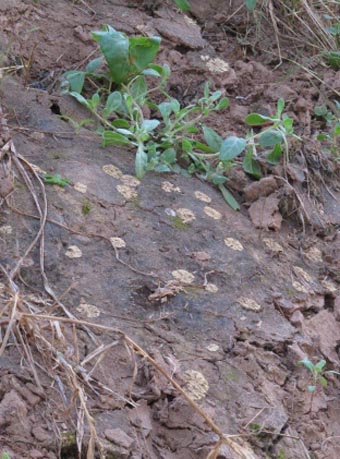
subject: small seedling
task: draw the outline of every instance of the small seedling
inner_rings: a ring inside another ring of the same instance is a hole
[[[334,49],[330,51],[325,51],[325,53],[324,53],[329,64],[333,69],[338,70],[340,69],[340,50],[339,52],[340,44],[340,22],[335,22],[337,23],[333,23],[329,28],[328,26],[328,32],[334,37],[336,49]]]
[[[323,104],[324,105],[319,105],[314,107],[314,114],[317,118],[322,119],[324,123],[328,126],[330,126],[335,119],[336,121],[336,118],[334,114],[330,111],[328,110],[327,106]]]
[[[10,459],[10,456],[8,452],[5,452],[1,454],[1,458],[0,459]]]
[[[319,116],[324,116],[326,121],[327,126],[331,128],[329,133],[323,132],[317,135],[317,139],[321,142],[326,142],[327,146],[326,149],[328,149],[338,162],[340,159],[340,148],[339,144],[340,134],[340,118],[335,116],[332,112],[328,112],[326,106],[321,106],[316,108],[315,106],[314,113],[317,108],[321,109],[322,107],[326,108],[326,110],[321,111],[319,110],[316,114]],[[335,100],[336,107],[340,112],[340,102]],[[318,115],[318,113],[322,113],[324,115]]]
[[[83,202],[82,209],[82,213],[85,217],[86,216],[91,212],[91,203],[87,200]]]
[[[42,177],[43,180],[46,184],[55,185],[65,188],[64,187],[71,183],[71,180],[66,178],[63,178],[61,175],[57,174],[44,174]]]
[[[314,393],[320,388],[325,388],[328,386],[328,382],[326,376],[330,374],[334,374],[340,376],[340,373],[333,370],[325,370],[326,361],[323,359],[318,362],[314,364],[308,359],[303,359],[298,362],[298,365],[304,365],[310,373],[311,377],[311,384],[307,385],[307,390],[312,393],[310,409],[310,412],[312,412],[312,409]]]
[[[57,115],[58,117],[64,121],[70,122],[73,128],[74,128],[75,134],[79,135],[80,131],[82,127],[91,124],[93,124],[95,121],[91,119],[85,119],[78,122],[70,117],[65,115]]]
[[[266,156],[267,161],[271,164],[275,165],[280,161],[283,154],[284,162],[289,163],[289,147],[288,138],[291,137],[300,141],[302,139],[294,133],[293,124],[293,119],[283,113],[285,102],[283,99],[279,99],[277,105],[277,110],[275,115],[271,117],[262,115],[257,113],[252,113],[247,116],[245,120],[246,124],[252,127],[264,127],[270,125],[258,133],[248,136],[247,140],[252,147],[248,151],[249,159],[252,159],[255,152],[256,145],[265,149],[269,148],[270,149]],[[249,160],[250,170],[245,172],[251,173],[252,167],[251,169],[252,164]],[[253,142],[257,140],[257,144]],[[247,155],[244,162],[247,160]]]
[[[261,431],[262,427],[260,424],[254,423],[249,425],[249,430],[250,430],[254,433],[259,433]]]
[[[339,49],[340,45],[340,21],[337,21],[339,22],[334,23],[330,26],[328,28],[329,33],[334,37],[336,42],[336,45]],[[330,19],[333,19],[331,16]]]

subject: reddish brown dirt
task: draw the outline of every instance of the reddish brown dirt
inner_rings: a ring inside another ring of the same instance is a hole
[[[87,2],[2,0],[0,6],[0,45],[5,66],[26,63],[26,70],[1,80],[0,101],[9,123],[17,152],[44,171],[61,174],[73,181],[65,189],[47,186],[48,216],[45,232],[45,271],[50,285],[70,313],[83,320],[123,330],[155,359],[187,392],[196,397],[200,407],[227,434],[248,434],[247,443],[256,459],[338,459],[340,455],[340,380],[329,375],[327,388],[316,391],[312,405],[307,371],[296,363],[303,358],[327,360],[327,369],[340,370],[339,221],[339,188],[333,163],[323,159],[320,145],[314,140],[319,126],[312,116],[313,108],[332,87],[339,91],[340,72],[326,71],[327,88],[314,86],[305,72],[291,72],[287,64],[276,70],[266,57],[247,54],[232,34],[225,33],[222,20],[231,10],[219,11],[221,22],[209,23],[209,12],[222,2],[197,2],[193,12],[200,25],[193,24],[165,4],[156,9],[154,2],[120,1]],[[230,187],[243,205],[240,213],[232,211],[213,187],[194,178],[150,173],[144,177],[133,198],[125,198],[119,191],[127,178],[109,175],[105,166],[113,165],[127,175],[134,174],[134,154],[121,148],[101,149],[96,136],[84,128],[77,136],[70,125],[56,116],[56,111],[79,120],[89,117],[73,100],[60,95],[58,77],[66,70],[81,67],[96,49],[88,34],[106,22],[127,33],[159,33],[163,38],[159,62],[168,62],[173,70],[168,90],[183,103],[188,103],[200,93],[207,78],[230,97],[230,109],[207,122],[223,135],[244,132],[243,118],[251,111],[273,112],[278,98],[282,96],[304,142],[295,146],[288,172],[289,185],[282,186],[278,169],[260,182],[254,182],[237,167],[230,174]],[[88,423],[82,425],[78,399],[74,399],[65,362],[71,363],[77,383],[86,390],[88,410],[95,420],[97,432],[107,459],[205,459],[218,440],[205,421],[149,363],[125,346],[119,334],[93,330],[92,341],[86,331],[61,324],[60,335],[44,320],[40,330],[60,352],[56,356],[25,321],[19,322],[0,361],[0,453],[8,452],[11,458],[78,458],[74,434],[84,429],[84,446],[89,441]],[[16,174],[14,191],[0,209],[1,263],[8,272],[23,254],[39,228],[33,201],[20,176]],[[44,290],[38,246],[34,247],[20,271],[20,307],[33,313],[64,315]],[[0,339],[4,338],[11,295],[5,275],[0,274]],[[217,56],[230,62],[230,71],[222,76],[207,71],[202,55]],[[179,284],[175,279],[177,270],[186,270],[194,276],[191,284]],[[80,363],[102,344],[112,347],[80,367]],[[240,457],[223,445],[216,459],[235,459]],[[306,208],[302,216],[292,204],[297,191]],[[181,223],[181,209],[188,209],[196,216],[191,222]],[[113,236],[124,239],[126,246],[114,251],[110,241]],[[210,197],[210,204],[197,198],[197,191]],[[81,377],[91,371],[91,381]],[[71,250],[80,257],[69,258]],[[80,193],[79,183],[87,188]]]

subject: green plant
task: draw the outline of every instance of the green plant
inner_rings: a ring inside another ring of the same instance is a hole
[[[283,113],[285,105],[284,99],[279,99],[277,105],[277,110],[275,116],[266,116],[256,113],[252,113],[247,116],[245,120],[246,124],[253,127],[264,127],[263,130],[255,134],[248,135],[247,140],[249,147],[248,152],[244,160],[244,170],[252,175],[257,176],[256,172],[258,168],[253,161],[257,146],[262,147],[265,151],[267,162],[274,165],[278,163],[283,155],[287,164],[289,161],[289,137],[301,140],[294,132],[293,123],[293,119]],[[266,125],[270,127],[265,128]]]
[[[42,177],[44,183],[57,186],[64,187],[72,182],[69,179],[65,178],[64,178],[58,174],[44,174]]]
[[[5,452],[1,454],[1,458],[0,459],[10,459],[10,456],[8,452]]]
[[[326,376],[330,374],[334,374],[340,376],[339,372],[332,370],[325,370],[326,361],[323,359],[318,362],[314,364],[308,359],[305,359],[298,361],[298,365],[303,365],[309,371],[311,378],[311,384],[307,385],[307,390],[312,393],[310,411],[312,411],[313,400],[314,394],[320,387],[325,388],[328,386],[328,382]]]
[[[98,86],[92,81],[97,80],[107,83],[107,90],[109,94],[113,83],[120,84],[130,82],[134,77],[143,73],[151,75],[159,75],[159,66],[154,67],[150,65],[157,53],[160,45],[160,37],[128,37],[123,33],[117,31],[109,25],[105,25],[102,30],[92,32],[92,37],[99,45],[107,64],[108,70],[107,72],[98,73],[103,63],[103,57],[99,57],[92,60],[88,63],[84,71],[77,70],[66,72],[64,75],[68,88],[72,92],[81,94],[86,76],[90,79],[96,88]],[[95,93],[91,104],[95,106],[97,102],[97,93]],[[144,70],[149,66],[148,71]]]
[[[253,423],[249,425],[249,430],[254,433],[259,433],[261,431],[262,427],[261,425],[256,423]]]
[[[86,199],[83,203],[82,208],[82,213],[85,217],[86,216],[91,212],[91,203],[87,200]]]
[[[79,134],[82,127],[90,124],[94,123],[94,120],[90,119],[86,119],[79,121],[79,122],[68,116],[64,115],[57,115],[59,118],[65,121],[70,122],[73,128],[74,128],[75,134]]]
[[[339,49],[340,47],[340,19],[339,21],[339,22],[334,23],[330,26],[328,28],[329,33],[335,38],[336,45]]]
[[[166,84],[170,74],[170,68],[166,65],[160,66],[151,63],[159,48],[159,38],[129,37],[105,25],[102,31],[92,33],[98,43],[106,61],[108,70],[97,73],[103,62],[102,58],[96,58],[88,64],[85,71],[67,72],[64,76],[64,92],[68,93],[89,110],[99,122],[98,132],[102,137],[103,146],[122,145],[133,147],[136,151],[135,164],[136,175],[140,179],[147,171],[154,170],[160,172],[177,172],[189,177],[194,174],[218,187],[227,203],[234,209],[238,209],[239,205],[226,186],[228,170],[235,164],[236,159],[244,152],[243,169],[258,180],[262,175],[257,149],[264,150],[268,162],[275,164],[280,161],[283,151],[288,162],[289,156],[288,136],[296,137],[293,131],[293,120],[282,113],[284,108],[284,101],[279,99],[275,116],[269,117],[254,113],[248,115],[245,122],[251,127],[245,138],[230,136],[224,139],[214,130],[203,123],[210,113],[227,108],[229,101],[220,91],[210,92],[208,82],[205,86],[203,96],[184,107],[166,92]],[[157,104],[154,100],[154,95],[163,100]],[[89,81],[89,88],[84,86],[86,77]]]
[[[317,118],[322,119],[323,122],[329,127],[336,118],[334,114],[330,111],[328,110],[327,105],[323,104],[314,107],[314,114]]]
[[[337,17],[335,22],[333,16],[325,15],[324,18],[331,21],[331,25],[327,29],[330,34],[334,38],[335,44],[335,49],[327,50],[323,51],[323,55],[328,63],[333,69],[338,70],[340,69],[340,17]]]
[[[323,106],[315,107],[314,111],[317,116],[322,117],[325,121],[326,125],[330,128],[330,132],[322,132],[317,135],[317,139],[321,142],[327,141],[327,145],[326,149],[328,149],[338,162],[340,159],[340,147],[339,143],[340,135],[340,118],[334,115],[332,112],[328,111],[326,105],[321,105]],[[338,101],[334,101],[339,111],[340,111],[340,104]]]
[[[189,11],[191,9],[190,4],[188,1],[189,0],[174,0],[177,7],[182,11]]]
[[[174,0],[177,7],[182,11],[190,11],[191,8],[188,0]],[[255,9],[257,2],[257,0],[244,0],[244,2],[249,12]]]

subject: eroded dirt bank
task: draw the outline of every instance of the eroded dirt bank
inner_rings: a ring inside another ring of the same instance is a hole
[[[339,379],[329,375],[327,388],[316,391],[311,407],[310,380],[305,368],[297,366],[298,359],[327,360],[327,368],[339,371],[340,301],[338,294],[339,270],[339,211],[336,175],[329,162],[311,166],[320,159],[320,147],[314,139],[312,110],[321,98],[320,91],[302,71],[285,78],[288,68],[274,70],[275,65],[260,56],[242,55],[242,48],[233,36],[221,32],[221,25],[209,24],[203,5],[193,8],[198,25],[167,6],[156,9],[134,2],[39,2],[1,0],[0,45],[8,65],[19,65],[22,58],[33,61],[29,71],[1,79],[0,98],[18,154],[23,156],[35,191],[30,193],[14,163],[15,189],[0,209],[1,265],[10,273],[35,236],[41,224],[32,195],[44,205],[44,193],[33,170],[59,174],[72,180],[66,188],[47,186],[48,218],[45,229],[45,282],[42,278],[41,249],[37,243],[25,261],[16,280],[20,288],[18,311],[63,316],[66,312],[82,320],[120,329],[147,351],[185,390],[224,432],[231,434],[249,434],[244,445],[259,459],[337,459],[340,455],[340,416]],[[59,95],[58,78],[63,71],[82,65],[96,48],[88,33],[104,22],[128,33],[158,33],[163,39],[159,62],[168,62],[173,70],[170,90],[183,104],[191,101],[210,77],[216,88],[223,88],[231,101],[230,109],[209,121],[223,135],[244,131],[243,121],[246,114],[257,109],[272,111],[278,98],[283,96],[300,135],[310,139],[298,146],[289,171],[289,184],[300,191],[309,219],[304,233],[300,219],[290,215],[289,190],[271,173],[260,186],[236,167],[229,184],[244,207],[237,213],[230,209],[215,189],[195,178],[149,173],[140,183],[134,179],[134,154],[121,148],[102,149],[95,134],[83,128],[77,136],[70,125],[55,115],[61,113],[79,120],[88,116],[74,101]],[[88,415],[70,389],[84,388],[84,398],[107,458],[205,459],[219,439],[212,429],[155,368],[125,344],[120,334],[51,323],[42,319],[38,330],[33,319],[21,318],[0,361],[0,453],[7,451],[11,458],[77,458],[74,431],[84,430],[85,445],[89,439]],[[3,270],[0,283],[2,340],[6,331],[8,312],[13,310],[13,291]],[[231,67],[223,75],[207,69],[203,55],[226,59]],[[329,87],[339,90],[339,72],[326,70],[323,76]],[[223,445],[216,459],[239,457],[229,448]],[[64,309],[45,291],[47,286],[62,302]]]

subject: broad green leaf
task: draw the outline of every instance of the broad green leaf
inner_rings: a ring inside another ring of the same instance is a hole
[[[330,33],[334,36],[340,35],[340,23],[337,23],[337,24],[330,26],[327,28]]]
[[[252,126],[259,126],[268,123],[268,121],[272,121],[272,118],[262,115],[255,113],[250,113],[245,119],[245,124]]]
[[[161,76],[163,75],[163,66],[162,66],[155,64],[151,63],[146,70],[150,69],[156,72]]]
[[[221,147],[220,152],[220,160],[223,161],[229,161],[240,155],[244,150],[246,146],[247,143],[245,139],[236,137],[237,136],[231,136],[224,140]]]
[[[126,82],[128,77],[130,68],[129,53],[129,38],[124,34],[115,30],[115,29],[108,25],[105,25],[101,31],[96,31],[92,32],[93,39],[98,42],[101,50],[107,62],[112,80],[116,83],[119,84]]]
[[[290,134],[293,133],[293,125],[294,121],[293,119],[289,117],[285,117],[285,115],[283,115],[282,124],[286,130],[286,132]]]
[[[129,48],[129,61],[134,68],[136,74],[141,73],[153,60],[157,54],[161,41],[160,37],[149,37],[140,36],[136,37],[131,37],[129,40],[130,47]]]
[[[211,177],[211,180],[214,185],[220,185],[226,182],[229,179],[223,175],[218,174],[214,173]]]
[[[113,121],[112,120],[111,124],[113,127],[118,128],[129,128],[130,125],[128,121],[124,119],[117,119]]]
[[[70,92],[70,95],[75,98],[78,102],[85,106],[85,107],[90,108],[89,102],[80,94],[77,92]]]
[[[134,136],[134,133],[130,130],[122,128],[117,128],[116,131],[118,133],[128,137]]]
[[[196,167],[194,163],[191,163],[189,167],[187,168],[187,172],[188,172],[187,176],[189,176],[195,173],[196,169]],[[182,167],[181,174],[185,176],[183,169]]]
[[[196,106],[190,105],[189,105],[177,111],[176,115],[177,120],[180,121],[186,119],[188,119],[189,115],[191,115],[195,113],[200,112],[200,108]]]
[[[219,185],[219,189],[228,205],[234,210],[239,210],[240,208],[240,206],[230,191],[223,185]]]
[[[222,144],[223,140],[215,130],[204,125],[203,128],[204,139],[211,148],[213,152],[217,152],[220,151]]]
[[[333,136],[340,136],[340,123],[338,124],[336,124],[333,130]]]
[[[197,127],[191,126],[187,126],[189,127],[185,127],[185,131],[188,133],[196,134],[200,131],[199,130]]]
[[[171,73],[171,70],[168,64],[163,64],[162,69],[162,84],[164,85],[168,79]]]
[[[259,140],[259,144],[264,147],[267,147],[274,146],[281,143],[283,139],[283,135],[281,131],[275,129],[271,129],[273,130],[266,131],[260,136]]]
[[[91,99],[87,101],[88,103],[88,105],[91,110],[95,110],[97,107],[100,101],[100,97],[98,93],[96,92],[92,97]]]
[[[176,150],[173,148],[168,148],[162,153],[160,157],[162,161],[166,163],[171,164],[175,163],[177,158],[176,157]]]
[[[157,128],[160,123],[160,121],[155,119],[150,119],[152,120],[144,120],[141,127],[147,132],[151,132],[155,129]]]
[[[72,182],[71,181],[71,180],[67,178],[65,178],[58,174],[44,174],[42,177],[43,181],[48,184],[64,187]]]
[[[80,94],[82,91],[85,79],[85,72],[81,71],[68,71],[70,72],[66,72],[63,76],[67,81],[69,85],[69,91],[71,92],[75,92]]]
[[[148,158],[148,157],[144,150],[144,146],[142,143],[138,148],[136,155],[135,161],[135,165],[136,175],[139,179],[143,177],[147,168]]]
[[[222,93],[221,91],[216,91],[212,93],[209,98],[210,100],[215,102],[216,101],[221,97]]]
[[[330,65],[333,69],[338,70],[340,69],[340,51],[330,51],[328,54],[328,61]]]
[[[140,105],[144,105],[145,101],[145,96],[147,92],[147,86],[145,81],[144,76],[139,76],[134,82],[131,86],[130,88],[131,94],[135,101]]]
[[[175,114],[179,113],[181,106],[180,108],[180,104],[177,99],[171,99],[170,104],[171,102],[172,109]]]
[[[321,360],[317,363],[314,365],[314,369],[319,373],[320,373],[326,364],[326,360],[323,359]]]
[[[195,146],[193,147],[207,153],[213,153],[213,151],[211,147],[205,144],[198,141],[194,141],[193,145]]]
[[[327,387],[328,385],[328,383],[325,377],[321,376],[320,375],[319,380],[320,382],[323,387]]]
[[[257,0],[244,0],[245,3],[248,10],[249,11],[253,11],[255,9],[257,2]]]
[[[221,99],[215,107],[214,109],[217,110],[222,110],[228,107],[229,103],[229,99],[226,97],[225,97]]]
[[[285,106],[285,102],[284,99],[280,98],[277,103],[277,117],[280,118]]]
[[[189,0],[175,0],[175,2],[178,8],[182,11],[189,11],[191,9],[190,4],[188,1]]]
[[[154,169],[155,169],[156,172],[162,173],[167,172],[171,172],[171,168],[165,164],[160,164],[156,165]]]
[[[316,390],[316,386],[314,385],[309,385],[308,384],[307,389],[309,392],[314,392]]]
[[[309,371],[313,373],[314,369],[314,365],[313,364],[310,360],[306,359],[304,359],[299,361],[298,360],[298,365],[304,365]]]
[[[182,150],[185,152],[191,152],[193,149],[193,145],[194,141],[190,139],[184,138],[182,140]]]
[[[247,173],[254,177],[254,178],[259,179],[262,177],[262,172],[259,164],[253,157],[253,152],[251,148],[250,148],[243,160],[243,170]]]
[[[282,149],[280,144],[276,144],[273,150],[267,155],[267,159],[268,163],[275,165],[279,163],[281,159],[282,155]]]
[[[102,142],[104,147],[110,145],[129,145],[131,144],[130,140],[123,135],[115,132],[109,131],[104,131],[102,135],[103,136],[103,140]]]
[[[133,97],[130,95],[124,94],[124,101],[128,111],[130,112],[132,110],[133,104]]]
[[[146,76],[154,76],[159,77],[162,75],[159,72],[151,68],[146,68],[148,69],[143,70],[142,74]]]
[[[116,111],[121,107],[122,103],[122,96],[120,92],[118,91],[114,91],[108,96],[103,113],[104,117],[108,117],[111,114]]]
[[[325,133],[322,133],[317,135],[317,139],[318,141],[322,141],[328,139],[330,139],[329,135]]]
[[[101,57],[99,57],[92,60],[86,65],[85,69],[87,73],[95,73],[103,63],[103,58]]]
[[[319,105],[314,107],[314,114],[319,117],[325,117],[327,114],[328,110],[326,105]]]
[[[172,105],[170,102],[163,102],[158,105],[158,108],[164,120],[168,120],[169,117],[173,110]]]

